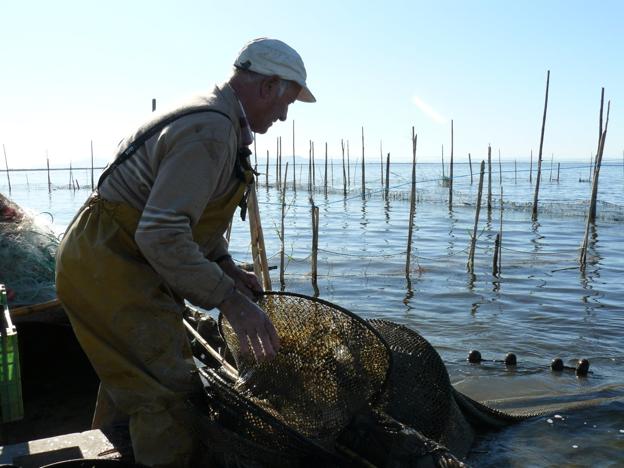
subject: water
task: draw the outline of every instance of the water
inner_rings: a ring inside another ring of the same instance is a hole
[[[466,272],[470,236],[474,224],[478,165],[473,164],[473,184],[467,163],[454,168],[454,210],[448,211],[448,189],[441,184],[442,167],[438,164],[417,165],[418,192],[410,280],[405,275],[411,165],[392,164],[388,201],[381,196],[380,164],[366,164],[367,197],[361,197],[361,166],[351,165],[349,195],[343,196],[342,167],[334,161],[333,184],[325,195],[322,183],[325,168],[317,160],[314,202],[320,209],[318,284],[320,296],[369,318],[387,318],[416,329],[434,345],[447,364],[451,378],[458,389],[477,399],[507,399],[516,407],[529,402],[530,397],[544,397],[544,404],[584,398],[605,400],[600,405],[560,414],[561,418],[539,418],[480,438],[468,461],[475,466],[620,466],[624,464],[624,315],[624,237],[621,232],[624,215],[624,172],[621,162],[605,162],[600,175],[598,219],[590,231],[591,241],[585,273],[578,269],[579,247],[583,239],[590,188],[588,163],[562,163],[557,182],[557,163],[550,176],[550,161],[543,162],[538,222],[530,220],[535,179],[529,184],[529,164],[502,163],[503,219],[502,274],[498,278],[491,275],[494,240],[500,226],[501,183],[498,162],[492,168],[492,211],[487,212],[487,171],[477,240],[474,276]],[[292,190],[292,167],[288,176],[285,240],[286,261],[285,290],[314,295],[310,272],[312,232],[306,163],[296,167],[297,191]],[[37,212],[51,214],[57,232],[62,232],[89,192],[59,187],[48,194],[46,173],[25,173],[12,173],[13,200]],[[258,193],[269,265],[279,265],[280,192],[275,189],[275,168],[269,167],[269,188],[262,174]],[[248,225],[235,216],[230,251],[237,261],[251,261]],[[561,357],[568,366],[580,358],[590,359],[592,375],[578,379],[573,372],[551,373],[548,365],[553,357]],[[516,370],[497,363],[468,364],[465,357],[470,349],[479,349],[485,359],[502,359],[510,351],[519,356]],[[90,172],[85,170],[72,174],[82,186],[90,185]],[[278,270],[272,270],[273,289],[280,289]],[[52,174],[57,181],[68,180],[68,173]],[[2,180],[0,191],[7,192],[6,182]]]

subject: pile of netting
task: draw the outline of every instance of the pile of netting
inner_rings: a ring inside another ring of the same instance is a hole
[[[22,305],[39,303],[51,300],[56,297],[55,286],[55,256],[59,241],[57,237],[48,226],[41,222],[34,216],[24,211],[15,203],[0,193],[0,283],[6,284],[9,303],[13,305]]]

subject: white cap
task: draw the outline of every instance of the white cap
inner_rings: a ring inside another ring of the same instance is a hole
[[[234,63],[235,68],[252,71],[263,75],[270,76],[276,75],[285,80],[293,81],[299,84],[302,88],[296,99],[303,102],[316,102],[315,98],[308,88],[306,84],[307,73],[302,59],[298,53],[285,43],[277,39],[263,38],[257,38],[246,44],[240,52]]]

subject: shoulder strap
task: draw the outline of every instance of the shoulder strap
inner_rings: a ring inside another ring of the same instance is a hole
[[[119,153],[115,160],[108,166],[99,178],[97,187],[99,188],[103,182],[114,170],[128,159],[150,138],[165,127],[180,118],[193,114],[204,112],[210,112],[219,114],[225,117],[231,122],[233,123],[231,118],[225,113],[216,109],[196,108],[181,113],[172,115],[155,124],[139,135],[123,152]]]

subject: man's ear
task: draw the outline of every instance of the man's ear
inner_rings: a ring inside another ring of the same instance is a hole
[[[264,78],[261,82],[260,90],[262,98],[273,98],[277,93],[280,83],[280,78],[275,75]]]

